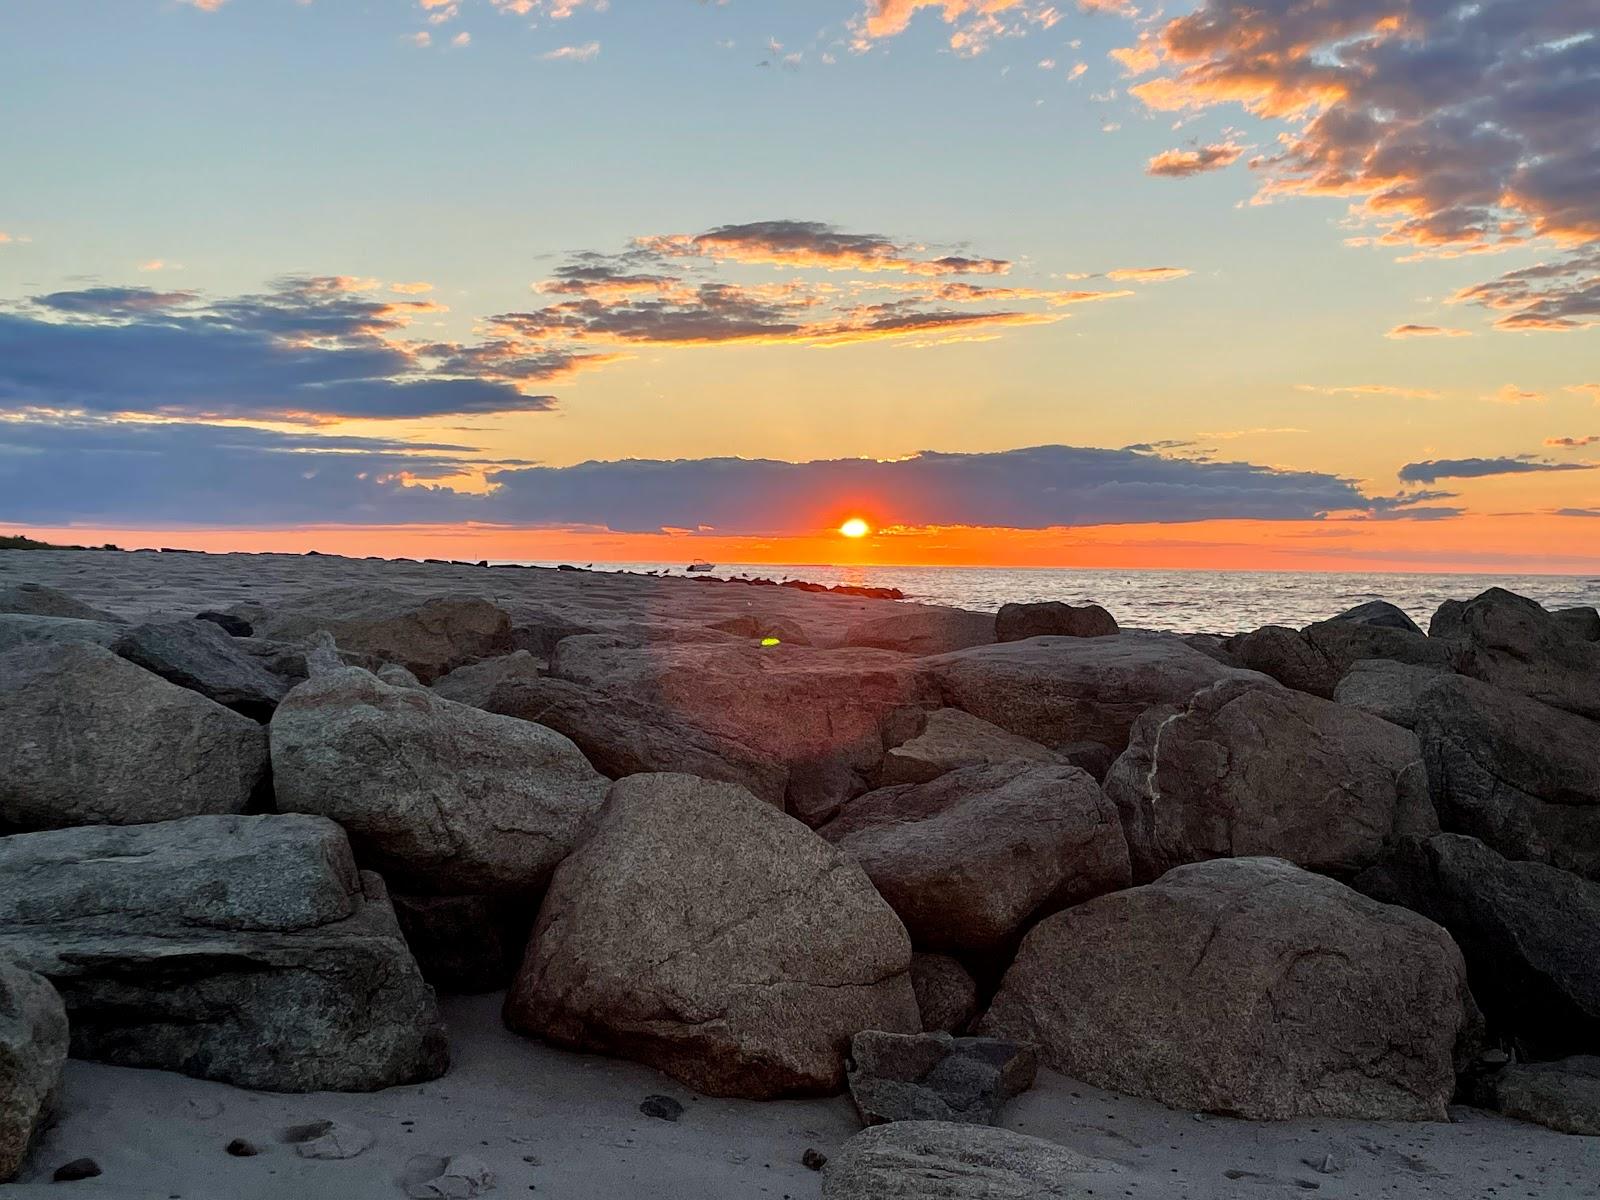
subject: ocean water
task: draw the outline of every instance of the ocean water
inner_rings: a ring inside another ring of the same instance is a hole
[[[1104,605],[1124,626],[1191,632],[1235,632],[1273,623],[1299,627],[1372,599],[1385,599],[1405,610],[1425,631],[1435,610],[1445,599],[1465,599],[1498,585],[1554,608],[1600,604],[1600,578],[1568,575],[1473,575],[1354,572],[1350,573],[970,567],[846,566],[815,564],[717,564],[711,576],[804,580],[821,584],[900,588],[908,599],[992,612],[1005,603],[1053,600]],[[685,575],[685,563],[595,563],[593,569]]]

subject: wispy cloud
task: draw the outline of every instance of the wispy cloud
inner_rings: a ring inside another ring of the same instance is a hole
[[[1171,149],[1152,156],[1147,165],[1147,173],[1154,176],[1182,178],[1222,169],[1232,165],[1244,152],[1244,147],[1230,141],[1205,145],[1187,149]]]
[[[1430,338],[1440,337],[1455,338],[1471,336],[1471,332],[1464,329],[1434,325],[1406,323],[1397,325],[1388,330],[1384,336],[1391,339]]]
[[[661,235],[639,239],[642,248],[671,257],[704,257],[720,261],[787,267],[810,267],[831,270],[890,271],[929,276],[1006,274],[1013,264],[1004,260],[959,254],[930,255],[923,247],[896,241],[883,235],[850,233],[824,222],[793,220],[772,220],[717,227],[697,235],[677,234]]]
[[[1412,483],[1431,483],[1443,478],[1475,478],[1519,474],[1589,470],[1595,469],[1596,464],[1584,463],[1562,463],[1525,456],[1422,461],[1406,464],[1399,469],[1398,476],[1401,481]]]
[[[539,57],[546,61],[567,61],[587,63],[595,59],[600,54],[601,46],[597,40],[575,45],[565,45],[543,53]]]
[[[1544,393],[1521,388],[1509,383],[1502,386],[1494,393],[1484,397],[1484,399],[1503,404],[1514,405],[1545,402],[1547,398]]]
[[[1189,276],[1192,272],[1186,268],[1164,266],[1160,267],[1120,268],[1105,272],[1106,278],[1116,281],[1158,282],[1173,280]]]
[[[1297,385],[1298,390],[1333,396],[1345,395],[1356,396],[1378,396],[1407,399],[1439,399],[1442,393],[1431,389],[1369,383],[1365,384],[1332,386],[1303,384]]]

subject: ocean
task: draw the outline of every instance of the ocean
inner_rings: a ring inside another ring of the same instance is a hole
[[[900,588],[908,599],[992,612],[1005,603],[1053,600],[1104,605],[1123,626],[1190,632],[1236,632],[1272,623],[1299,627],[1372,599],[1385,599],[1405,610],[1425,631],[1435,610],[1445,599],[1466,599],[1496,585],[1528,597],[1551,609],[1600,604],[1600,578],[1568,575],[1486,575],[1355,572],[1348,573],[980,567],[884,566],[718,563],[711,576],[804,580],[821,584]],[[685,575],[683,562],[591,563],[593,569]],[[531,562],[527,565],[552,566],[554,562]]]

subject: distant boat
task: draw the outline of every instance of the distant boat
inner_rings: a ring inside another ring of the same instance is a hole
[[[706,572],[714,569],[714,564],[707,562],[698,560],[688,565],[687,571],[692,572]]]

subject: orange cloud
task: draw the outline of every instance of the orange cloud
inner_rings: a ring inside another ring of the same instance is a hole
[[[1386,333],[1385,337],[1398,340],[1412,338],[1441,337],[1454,338],[1471,336],[1471,332],[1463,329],[1430,325],[1408,323],[1394,326]]]
[[[1161,152],[1149,160],[1146,170],[1149,175],[1182,178],[1225,168],[1236,162],[1245,148],[1231,142],[1217,143],[1186,150],[1174,149]]]
[[[1165,267],[1121,268],[1106,272],[1106,278],[1116,281],[1161,282],[1186,277],[1192,273],[1188,268]]]

